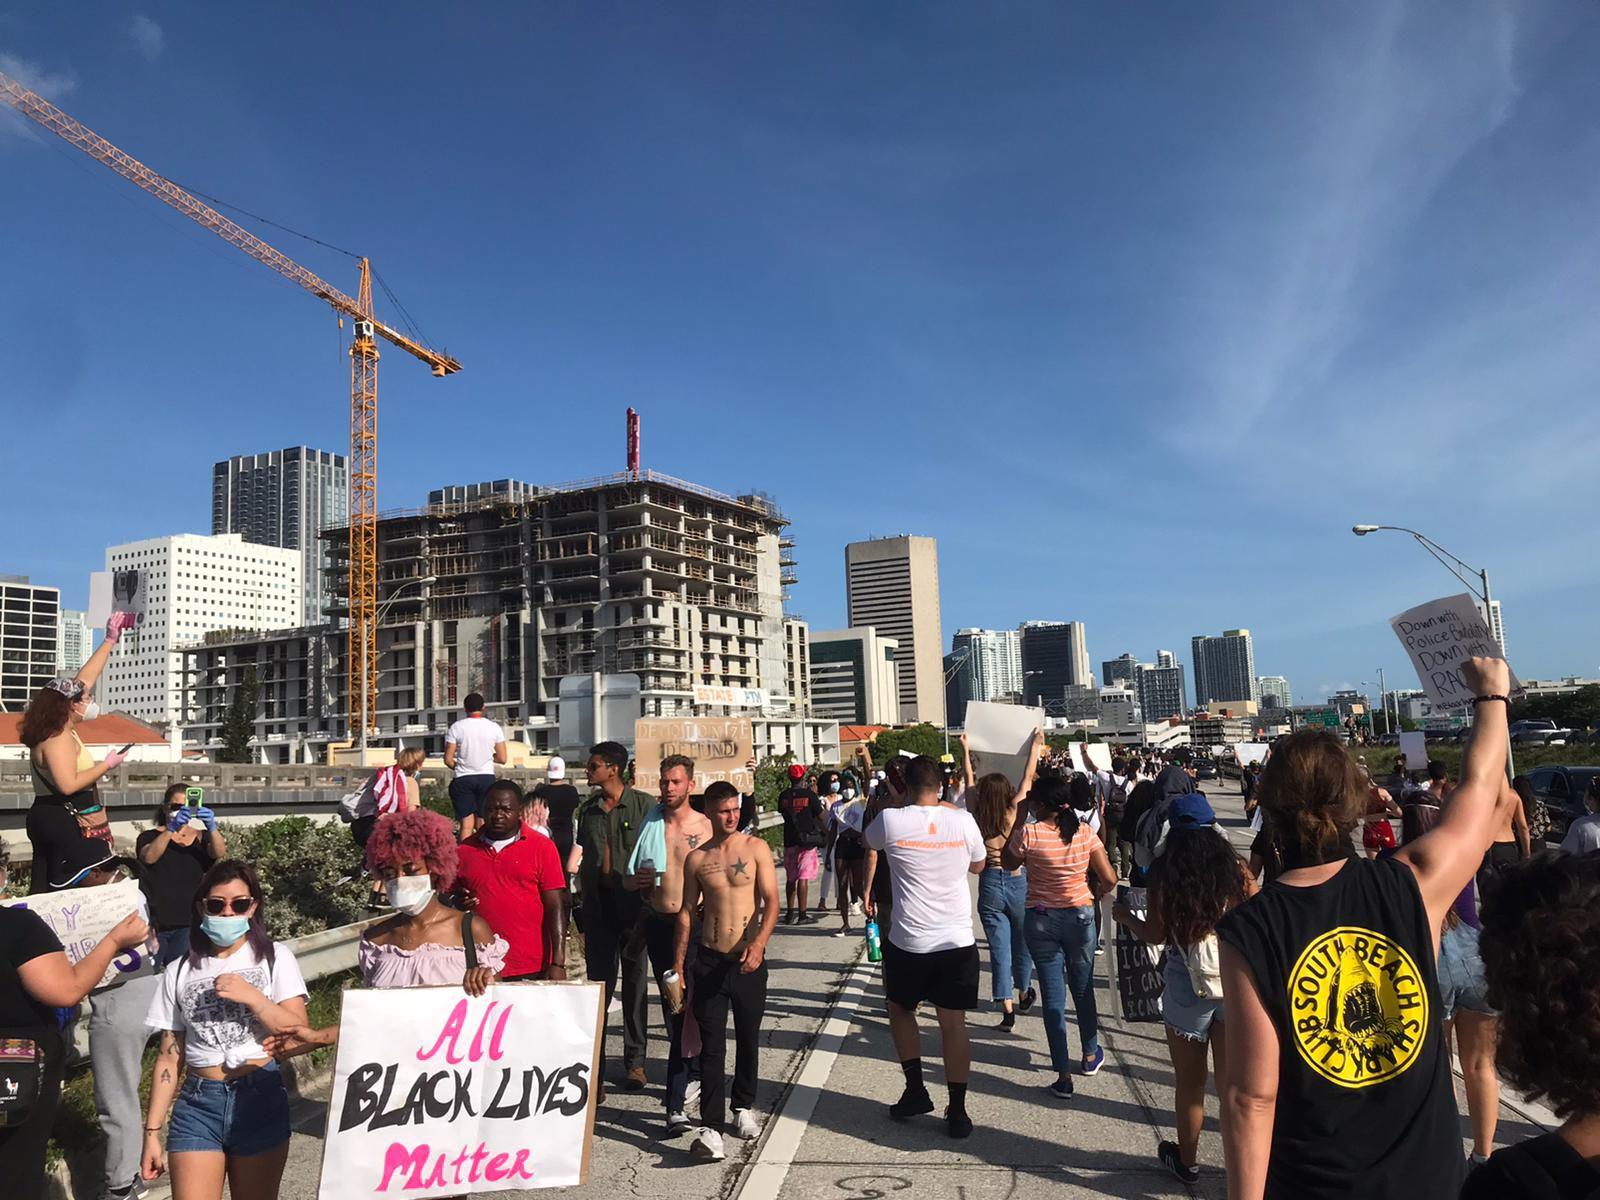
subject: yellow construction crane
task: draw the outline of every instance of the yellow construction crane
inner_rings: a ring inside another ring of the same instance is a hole
[[[437,378],[460,371],[459,361],[425,346],[374,318],[369,261],[361,257],[358,292],[355,300],[120,149],[15,80],[0,71],[0,98],[29,118],[331,306],[339,315],[352,317],[349,489],[349,538],[347,682],[347,720],[352,737],[371,728],[378,684],[376,635],[377,599],[376,523],[377,467],[377,337],[381,337],[429,365]]]

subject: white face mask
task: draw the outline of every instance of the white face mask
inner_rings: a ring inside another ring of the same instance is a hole
[[[97,719],[100,714],[100,707],[97,701],[89,700],[84,703],[84,707],[82,715],[82,720],[87,721],[93,721]]]
[[[408,915],[416,915],[425,909],[435,894],[430,875],[402,876],[385,882],[384,887],[387,900],[395,909]]]

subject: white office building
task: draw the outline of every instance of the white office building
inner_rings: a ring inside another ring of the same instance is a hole
[[[92,653],[92,640],[86,614],[80,611],[61,610],[58,626],[58,661],[57,674],[63,676],[74,676],[85,665]]]
[[[809,660],[811,713],[817,718],[851,724],[895,726],[900,723],[900,683],[897,665],[898,640],[881,636],[873,626],[811,633]]]
[[[958,659],[966,658],[959,669],[965,684],[965,699],[988,702],[1003,697],[1020,696],[1023,690],[1021,635],[1019,630],[995,630],[971,628],[958,631],[953,637],[952,654]]]
[[[181,534],[110,547],[104,560],[114,582],[137,571],[133,608],[144,616],[112,654],[97,693],[102,705],[151,723],[169,726],[180,721],[183,693],[178,648],[200,642],[206,634],[222,631],[262,631],[297,627],[303,614],[302,550],[250,543],[238,534],[212,535]]]
[[[1284,676],[1259,676],[1257,680],[1259,701],[1262,708],[1273,708],[1288,709],[1293,707],[1292,695],[1289,681]]]

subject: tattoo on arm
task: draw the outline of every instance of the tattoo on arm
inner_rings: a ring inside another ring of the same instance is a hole
[[[172,1073],[170,1067],[162,1069],[160,1080],[163,1083],[170,1083],[172,1080]]]

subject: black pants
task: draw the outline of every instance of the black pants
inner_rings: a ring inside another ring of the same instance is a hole
[[[767,992],[767,967],[765,959],[756,971],[741,973],[739,956],[720,953],[701,946],[693,970],[692,1010],[702,1038],[700,1061],[702,1092],[699,1106],[703,1126],[718,1131],[725,1120],[727,1018],[731,1007],[733,1017],[736,1049],[732,1099],[734,1109],[753,1108],[757,1086],[760,1028]]]
[[[609,1005],[616,987],[620,966],[623,1015],[623,1059],[625,1071],[644,1066],[646,1056],[647,1020],[647,955],[642,940],[634,936],[638,898],[614,888],[598,887],[583,898],[583,925],[586,973],[589,981],[602,983],[604,990],[603,1002],[607,1008],[605,1023],[609,1023]],[[602,1074],[603,1078],[604,1039],[602,1035]]]
[[[661,916],[646,909],[640,920],[651,966],[654,972],[661,1001],[663,1020],[669,1039],[665,1104],[668,1114],[684,1110],[689,1080],[699,1078],[700,1058],[685,1056],[683,1052],[684,1011],[674,1015],[668,1008],[662,977],[673,966],[678,919],[676,915]],[[694,956],[694,937],[692,933],[688,957]]]
[[[8,1035],[33,1037],[45,1047],[45,1068],[40,1095],[27,1120],[17,1126],[0,1130],[0,1178],[4,1178],[7,1195],[16,1200],[34,1200],[45,1195],[46,1148],[60,1102],[66,1049],[59,1034],[52,1028],[30,1028],[7,1031]]]

